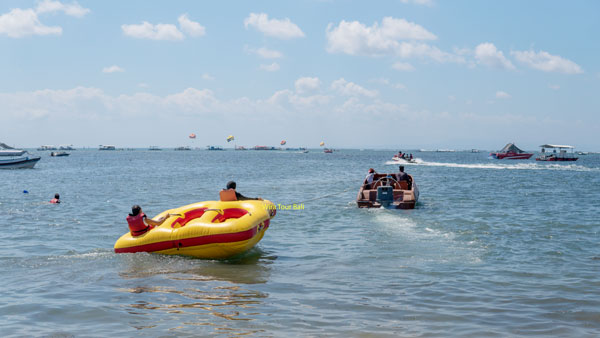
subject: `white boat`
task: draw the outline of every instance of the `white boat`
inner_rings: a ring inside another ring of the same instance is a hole
[[[113,145],[100,145],[99,148],[99,150],[116,150],[116,147]]]
[[[188,146],[181,146],[179,147],[174,148],[174,150],[181,151],[188,151],[192,149]]]
[[[60,147],[59,145],[59,150],[74,150],[76,149],[72,146],[74,145],[61,145]]]
[[[55,157],[60,157],[69,156],[70,154],[66,152],[62,151],[57,151],[59,152],[52,152],[51,151],[50,156]]]
[[[0,169],[12,169],[29,168],[33,168],[40,159],[40,157],[17,157],[19,158],[7,159],[0,159]]]
[[[51,150],[49,151],[58,150],[56,149],[58,148],[53,145],[43,145],[36,149],[39,151],[44,151]]]
[[[15,149],[0,149],[0,156],[20,156],[22,155],[27,152],[25,150]]]

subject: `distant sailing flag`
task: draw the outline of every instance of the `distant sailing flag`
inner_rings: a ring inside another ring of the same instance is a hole
[[[323,142],[324,141],[320,142],[320,146],[324,146],[326,144]]]
[[[227,138],[227,142],[232,142],[230,141],[234,140],[234,136],[233,135],[229,135]]]
[[[195,139],[196,138],[196,134],[193,133],[189,135],[190,140],[191,139]]]
[[[286,144],[286,140],[282,140],[280,143],[281,145],[285,145]]]

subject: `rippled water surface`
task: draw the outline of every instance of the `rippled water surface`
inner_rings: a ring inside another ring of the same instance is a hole
[[[417,209],[401,211],[358,209],[354,203],[359,184],[370,166],[381,172],[397,170],[390,151],[344,150],[328,155],[316,150],[309,153],[238,151],[114,151],[76,150],[68,157],[52,158],[46,152],[33,170],[0,170],[3,188],[0,192],[0,271],[0,326],[3,336],[241,336],[270,337],[293,336],[487,336],[552,336],[591,337],[600,335],[600,155],[588,155],[573,163],[546,164],[529,160],[508,162],[488,159],[484,153],[415,153],[419,163],[406,165],[406,171],[413,175],[422,193]],[[166,209],[218,197],[219,190],[231,179],[237,180],[239,192],[284,204],[305,202],[305,210],[279,211],[259,245],[245,255],[225,262],[148,254],[114,254],[113,244],[127,229],[125,218],[132,204],[140,204],[151,217]],[[58,191],[64,203],[56,206],[46,203]]]

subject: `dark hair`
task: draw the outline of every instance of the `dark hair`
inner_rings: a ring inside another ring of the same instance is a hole
[[[375,169],[371,168],[367,171],[370,173],[374,173],[374,170]]]
[[[226,189],[236,189],[236,182],[234,181],[229,181],[226,186]]]
[[[404,170],[404,166],[399,166],[399,169],[402,173]]]
[[[60,197],[60,196],[57,192],[54,196],[54,198],[59,199]]]
[[[142,208],[138,205],[133,205],[132,208],[132,214],[131,212],[130,216],[136,216],[140,213],[141,209]]]

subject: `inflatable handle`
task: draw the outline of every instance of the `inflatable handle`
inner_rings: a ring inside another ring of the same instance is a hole
[[[219,213],[221,215],[223,215],[224,214],[222,210],[223,209],[213,208],[211,209],[205,209],[205,213],[207,211],[215,211]]]

